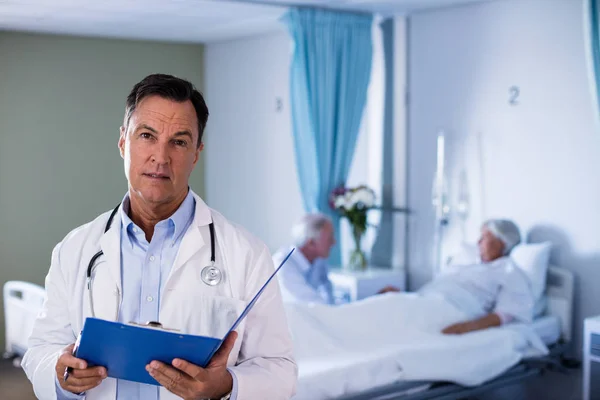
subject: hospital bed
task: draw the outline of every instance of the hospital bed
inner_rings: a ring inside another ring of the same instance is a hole
[[[9,358],[23,356],[27,349],[27,341],[32,332],[34,323],[37,316],[42,307],[45,295],[45,291],[43,287],[31,283],[19,281],[10,281],[5,283],[3,290],[3,294],[5,321],[5,344],[6,342],[4,357]]]
[[[561,368],[562,357],[571,342],[574,281],[574,275],[568,270],[550,266],[548,273],[545,293],[548,301],[545,314],[536,320],[531,326],[551,351],[543,357],[523,358],[510,367],[484,383],[475,386],[461,385],[450,382],[416,381],[402,380],[401,376],[390,382],[376,386],[372,385],[356,390],[357,374],[364,376],[366,367],[360,363],[362,355],[330,367],[321,365],[322,374],[312,374],[321,380],[321,385],[331,385],[334,380],[351,389],[345,390],[343,395],[326,398],[338,400],[423,400],[427,399],[452,400],[475,396],[496,388],[508,386],[539,375],[548,369]],[[6,321],[6,355],[17,356],[24,354],[33,323],[41,307],[44,297],[44,288],[25,282],[8,282],[4,287],[4,301]],[[388,355],[385,348],[375,354],[370,354],[369,376],[376,378],[383,370],[392,371],[402,362]],[[299,368],[306,371],[307,365],[299,361]],[[433,351],[430,359],[435,363],[436,355]],[[306,385],[301,376],[298,385]],[[334,377],[330,372],[335,369]]]
[[[539,375],[550,369],[563,369],[562,365],[563,357],[571,342],[574,282],[574,276],[570,271],[556,267],[550,266],[548,272],[545,294],[547,299],[547,306],[544,314],[535,320],[531,326],[549,349],[549,354],[542,357],[523,358],[514,365],[497,376],[477,386],[464,386],[449,382],[409,381],[399,379],[395,382],[335,397],[334,400],[423,400],[427,399],[448,400],[456,400],[475,396],[490,390],[511,385]],[[364,367],[348,364],[342,375],[337,371],[337,380],[341,376],[347,380],[347,386],[352,387],[354,368],[357,374],[364,372],[359,370]],[[400,360],[391,359],[383,354],[379,363],[370,363],[370,365],[385,371],[385,363],[401,363]],[[326,373],[320,374],[323,380],[336,379]],[[434,350],[431,355],[431,360],[435,364],[436,356]],[[377,376],[377,370],[371,376]],[[302,363],[298,366],[302,369]],[[359,379],[357,375],[355,380]]]

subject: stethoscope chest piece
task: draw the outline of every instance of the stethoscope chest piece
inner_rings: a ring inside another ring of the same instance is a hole
[[[203,268],[201,272],[201,278],[204,283],[210,286],[216,286],[221,282],[222,278],[222,273],[220,269],[213,265],[210,265]]]

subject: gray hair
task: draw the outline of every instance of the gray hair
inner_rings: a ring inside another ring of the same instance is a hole
[[[515,223],[510,220],[502,219],[492,219],[487,221],[483,224],[495,237],[503,242],[504,246],[504,255],[508,255],[514,247],[521,242],[521,237],[519,229]]]
[[[331,223],[331,219],[324,214],[318,213],[311,213],[303,216],[292,228],[292,238],[296,247],[301,247],[307,244],[307,242],[318,238],[321,231],[327,223]]]

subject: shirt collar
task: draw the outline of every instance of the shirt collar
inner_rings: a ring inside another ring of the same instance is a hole
[[[191,223],[194,217],[196,202],[191,190],[188,190],[188,194],[180,206],[168,219],[159,222],[159,224],[166,222],[174,225],[173,242],[176,242],[185,232]],[[133,248],[134,242],[134,237],[139,234],[143,235],[143,231],[138,227],[135,224],[128,215],[130,211],[130,198],[128,193],[123,197],[122,206],[119,211],[121,217],[122,225],[126,233],[130,244]],[[139,229],[139,232],[135,233],[135,229]]]

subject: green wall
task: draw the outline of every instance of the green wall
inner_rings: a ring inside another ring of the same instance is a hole
[[[43,285],[49,265],[52,248],[72,229],[91,220],[101,213],[114,207],[124,196],[127,186],[117,144],[127,94],[135,83],[149,73],[168,73],[189,79],[201,90],[203,86],[203,46],[193,45],[81,38],[0,32],[0,287],[8,280],[23,280]],[[192,177],[191,186],[199,195],[204,195],[203,162],[201,153],[201,159]],[[3,303],[0,299],[0,348],[4,349],[4,332]]]

